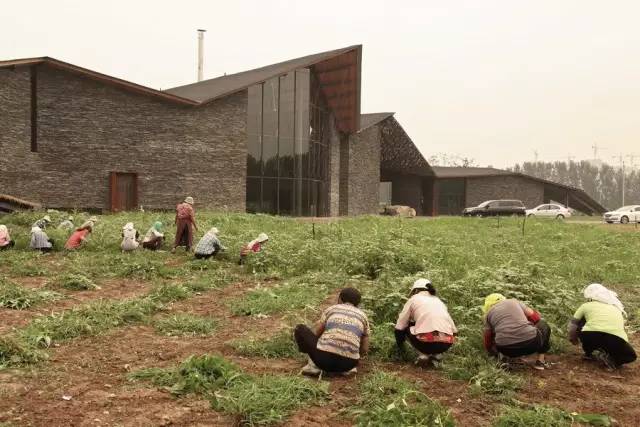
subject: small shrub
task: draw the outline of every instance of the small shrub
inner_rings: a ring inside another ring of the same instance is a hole
[[[494,427],[519,427],[523,426],[532,427],[570,427],[572,424],[572,417],[564,411],[551,407],[539,405],[534,405],[532,408],[526,409],[515,407],[506,407],[493,424]]]
[[[4,368],[8,366],[12,366],[35,363],[47,358],[45,354],[37,350],[14,338],[6,336],[8,337],[0,337],[0,369]]]
[[[160,318],[154,322],[157,331],[163,335],[174,336],[184,336],[189,335],[193,336],[198,335],[206,335],[212,332],[217,327],[217,321],[214,319],[201,317],[189,314],[176,314],[171,316]]]
[[[157,287],[150,293],[149,298],[160,303],[165,303],[174,302],[180,300],[185,299],[192,295],[192,291],[183,285],[165,284]]]
[[[301,309],[308,307],[312,309],[316,309],[320,302],[327,297],[329,291],[327,287],[322,285],[310,286],[294,283],[287,283],[267,288],[254,289],[231,303],[232,312],[237,315],[245,315],[268,314],[279,313]]]

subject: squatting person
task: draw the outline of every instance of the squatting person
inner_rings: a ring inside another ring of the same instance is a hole
[[[195,251],[195,258],[202,259],[206,259],[214,256],[221,251],[225,249],[222,245],[218,237],[219,231],[216,227],[212,227],[200,240],[196,246]]]
[[[583,292],[585,299],[589,300],[578,308],[569,325],[569,340],[576,345],[580,342],[584,351],[584,358],[602,362],[609,369],[619,369],[622,365],[635,361],[637,357],[636,352],[630,344],[624,326],[626,313],[623,306],[616,293],[599,284],[594,283],[586,287]]]
[[[36,250],[46,253],[52,251],[54,243],[53,239],[50,239],[44,230],[40,227],[34,224],[31,229],[31,233],[30,248]]]
[[[149,229],[146,233],[142,243],[143,248],[154,251],[159,249],[162,247],[164,240],[164,235],[162,232],[162,222],[156,221]]]
[[[516,299],[506,299],[502,294],[494,293],[486,297],[483,308],[484,316],[484,346],[489,353],[514,358],[537,353],[537,359],[533,367],[538,370],[543,370],[548,366],[545,361],[545,354],[549,351],[551,330],[549,326],[541,317],[539,313]]]
[[[257,238],[253,240],[247,244],[242,246],[240,253],[240,258],[238,264],[242,265],[246,262],[246,257],[251,253],[256,253],[261,251],[263,246],[266,244],[269,239],[268,235],[264,233],[260,233]]]
[[[361,357],[365,356],[368,352],[370,331],[369,322],[365,313],[357,307],[362,299],[359,291],[353,288],[343,288],[339,294],[338,303],[326,309],[322,314],[319,321],[315,324],[313,330],[305,325],[297,325],[294,331],[294,337],[300,351],[309,355],[309,363],[300,371],[306,375],[318,375],[323,371],[333,373],[354,373]]]
[[[135,228],[133,222],[129,222],[124,225],[122,232],[122,236],[121,249],[124,252],[128,252],[136,250],[139,246],[139,232]]]
[[[14,246],[16,242],[12,240],[8,228],[4,224],[0,225],[0,250],[5,250]]]
[[[93,227],[91,222],[87,221],[80,227],[75,230],[71,235],[67,241],[65,245],[65,249],[70,250],[75,250],[80,248],[86,240],[88,236],[92,231]]]
[[[439,359],[453,344],[457,330],[445,304],[436,296],[436,289],[429,280],[421,278],[415,281],[411,289],[410,298],[405,304],[398,318],[395,328],[395,336],[397,345],[401,352],[404,352],[404,344],[407,337],[412,345],[420,354],[415,364],[427,365]]]

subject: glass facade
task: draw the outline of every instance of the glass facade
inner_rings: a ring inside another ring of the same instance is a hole
[[[284,215],[307,216],[324,216],[328,214],[328,186],[329,166],[330,114],[319,85],[309,69],[301,69],[248,88],[247,132],[248,141],[246,206],[248,212],[260,212]]]

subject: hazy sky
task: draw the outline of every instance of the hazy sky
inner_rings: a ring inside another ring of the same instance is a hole
[[[298,1],[92,1],[29,1],[4,3],[0,13],[0,59],[46,55],[155,88],[167,88],[196,80],[196,28],[205,28],[205,78],[210,78],[308,54],[363,43],[362,112],[392,111],[426,158],[438,152],[472,157],[481,165],[507,166],[519,161],[532,160],[537,149],[540,160],[584,159],[593,157],[593,143],[602,147],[598,157],[611,163],[614,154],[640,154],[640,1],[488,1]]]

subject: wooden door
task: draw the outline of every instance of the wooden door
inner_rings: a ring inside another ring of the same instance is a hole
[[[112,172],[110,175],[110,188],[111,210],[115,212],[131,210],[135,210],[138,204],[137,183],[137,174],[133,173],[126,173]]]

